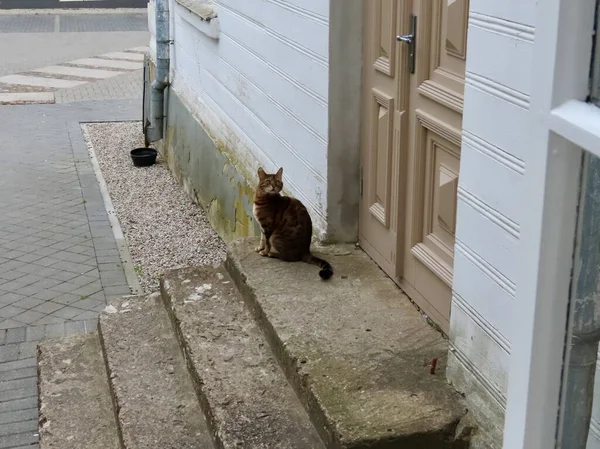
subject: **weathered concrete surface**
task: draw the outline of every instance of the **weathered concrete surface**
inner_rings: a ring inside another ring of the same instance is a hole
[[[99,340],[97,334],[82,334],[40,343],[38,347],[40,448],[45,449],[120,449],[117,428],[115,423],[110,393]]]
[[[161,284],[164,298],[178,332],[195,385],[220,448],[239,448],[318,449],[323,448],[321,440],[273,357],[258,328],[246,308],[231,279],[224,268],[203,267],[198,269],[182,269],[169,272],[163,277]]]
[[[253,185],[252,177],[241,168],[248,164],[236,159],[234,149],[229,148],[225,142],[213,138],[174,89],[169,88],[167,97],[169,114],[167,131],[164,139],[156,143],[158,149],[176,178],[190,197],[204,208],[211,224],[226,242],[239,237],[258,235],[259,231],[258,225],[254,222],[252,212]],[[150,63],[149,83],[153,79],[154,65]]]
[[[335,276],[328,282],[320,281],[315,267],[304,263],[287,263],[259,256],[254,250],[258,240],[251,238],[235,241],[230,246],[226,265],[264,332],[279,361],[327,444],[330,448],[408,448],[412,449],[467,448],[469,428],[461,429],[461,436],[454,435],[466,411],[462,399],[447,383],[444,375],[448,345],[441,335],[431,328],[404,295],[362,251],[352,246],[333,246],[320,252],[333,265]],[[438,358],[436,375],[431,375],[429,365],[434,357]]]
[[[111,302],[105,313],[101,314],[99,328],[120,428],[124,445],[128,449],[213,449],[212,440],[196,397],[166,311],[158,293],[147,296],[131,297]]]

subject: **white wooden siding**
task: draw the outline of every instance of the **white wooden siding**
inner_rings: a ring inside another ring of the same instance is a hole
[[[316,228],[324,228],[326,206],[322,200],[327,190],[327,150],[328,128],[327,103],[328,81],[328,1],[272,0],[223,0],[215,2],[220,23],[220,35],[218,40],[212,39],[202,33],[186,19],[185,10],[174,2],[170,13],[174,16],[172,58],[174,70],[173,88],[191,104],[196,105],[196,112],[201,120],[213,127],[210,131],[227,144],[249,171],[254,171],[261,164],[269,171],[284,166],[284,181],[288,190],[304,202],[310,211]]]
[[[520,202],[522,176],[526,168],[527,154],[526,142],[534,29],[532,25],[535,9],[535,0],[513,0],[502,2],[471,0],[469,22],[463,134],[459,187],[452,312],[451,317],[451,343],[457,365],[450,372],[462,371],[466,378],[485,390],[489,401],[495,402],[501,411],[505,406],[510,363],[512,315],[519,310],[515,300],[516,261],[519,241],[519,226],[522,210]]]

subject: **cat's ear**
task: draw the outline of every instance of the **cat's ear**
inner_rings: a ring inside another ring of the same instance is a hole
[[[282,166],[281,169],[280,167],[276,174],[276,178],[278,181],[282,181],[283,170]]]
[[[266,174],[263,168],[261,167],[259,167],[258,172],[258,176],[261,181],[266,177]]]

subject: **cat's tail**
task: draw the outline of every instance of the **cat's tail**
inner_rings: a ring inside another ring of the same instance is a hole
[[[315,265],[319,266],[321,269],[318,275],[324,280],[328,280],[333,274],[333,269],[331,265],[326,261],[320,258],[316,257],[309,253],[303,258],[304,262]]]

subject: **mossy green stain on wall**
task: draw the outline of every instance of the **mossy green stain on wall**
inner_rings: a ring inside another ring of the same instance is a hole
[[[203,207],[211,224],[226,242],[237,238],[258,235],[259,229],[252,215],[253,186],[246,181],[251,178],[243,169],[235,157],[235,152],[219,140],[214,139],[174,91],[169,88],[168,104],[167,128],[164,141],[158,143],[157,147],[176,178],[183,186],[186,192]]]

